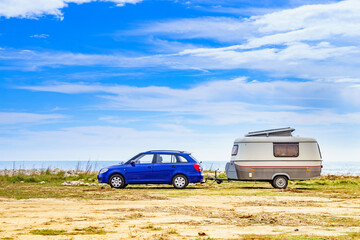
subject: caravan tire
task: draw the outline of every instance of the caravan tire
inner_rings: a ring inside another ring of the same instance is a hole
[[[288,183],[288,178],[285,176],[277,176],[273,179],[272,184],[272,185],[274,188],[281,189],[285,189],[287,187]]]

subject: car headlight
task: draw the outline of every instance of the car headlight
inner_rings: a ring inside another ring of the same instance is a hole
[[[104,173],[108,171],[108,168],[104,168],[100,170],[99,174],[100,174]]]

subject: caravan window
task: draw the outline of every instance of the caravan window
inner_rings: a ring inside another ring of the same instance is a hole
[[[237,155],[238,151],[238,145],[234,145],[232,151],[232,156],[233,156]]]
[[[274,143],[273,146],[274,152],[274,156],[277,157],[298,157],[299,155],[299,143]]]

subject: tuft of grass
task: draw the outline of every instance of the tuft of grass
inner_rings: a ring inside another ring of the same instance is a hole
[[[36,235],[52,236],[59,235],[66,235],[67,231],[66,230],[62,230],[46,229],[34,229],[36,230],[31,230],[30,233]]]
[[[177,230],[173,228],[169,228],[167,231],[168,234],[178,234]]]
[[[140,228],[144,229],[148,229],[158,231],[163,229],[160,227],[156,227],[151,223],[146,226]]]
[[[75,228],[73,233],[72,231],[70,234],[71,235],[92,235],[97,234],[102,235],[106,234],[106,231],[103,229],[98,227],[90,226],[89,227],[83,228]]]
[[[134,235],[131,229],[131,228],[135,226],[128,226],[129,230],[129,233],[128,234],[129,238],[134,238],[136,237],[135,233]]]
[[[75,228],[74,231],[70,232],[69,232],[65,230],[44,229],[39,229],[31,230],[30,233],[36,235],[52,236],[59,235],[92,235],[99,234],[101,235],[106,234],[106,231],[103,229],[97,227],[89,226],[90,227],[82,228]]]

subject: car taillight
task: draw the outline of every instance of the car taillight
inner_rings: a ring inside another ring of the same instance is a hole
[[[194,170],[201,172],[201,168],[199,164],[195,164],[192,166],[196,169]]]

